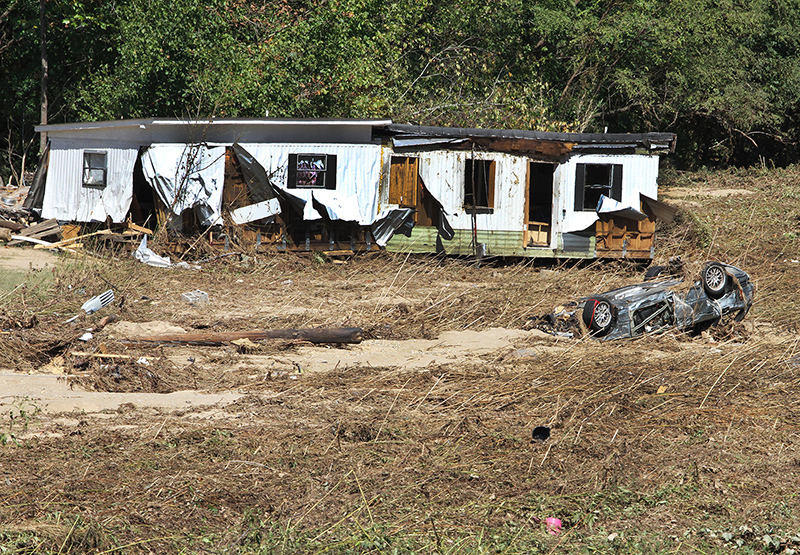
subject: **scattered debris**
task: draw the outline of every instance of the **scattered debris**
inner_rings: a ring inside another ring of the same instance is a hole
[[[62,238],[62,232],[61,227],[56,219],[49,219],[17,231],[14,236],[12,241],[7,245],[11,246],[18,245],[25,241],[37,243],[33,240],[38,240],[43,241],[48,238],[54,239],[59,242]],[[45,241],[38,244],[47,244]]]
[[[142,239],[138,248],[134,251],[133,256],[139,261],[154,267],[169,268],[194,269],[198,270],[201,269],[199,265],[191,265],[183,261],[173,264],[169,257],[163,257],[157,254],[147,247],[147,234]]]
[[[562,530],[562,523],[560,519],[551,517],[545,519],[546,528],[548,533],[555,536],[559,534]]]
[[[208,293],[204,291],[200,290],[196,290],[191,292],[183,293],[181,296],[183,300],[190,304],[201,304],[208,303],[209,301]]]
[[[114,293],[112,288],[86,301],[80,308],[88,315],[92,314],[109,305],[114,301]],[[66,324],[77,320],[80,315],[80,313],[63,322]],[[105,322],[100,326],[102,327],[112,320],[105,320]]]

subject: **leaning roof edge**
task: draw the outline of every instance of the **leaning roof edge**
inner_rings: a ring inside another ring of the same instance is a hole
[[[471,138],[481,137],[490,138],[537,140],[582,143],[626,143],[635,142],[640,143],[656,141],[673,142],[677,136],[673,133],[663,132],[637,133],[583,133],[549,132],[521,130],[486,129],[464,128],[434,127],[399,124],[389,124],[384,127],[388,132],[403,135],[436,137]]]
[[[387,126],[393,122],[389,119],[315,119],[293,118],[215,118],[190,120],[177,118],[146,118],[142,119],[129,119],[106,121],[69,123],[40,125],[35,127],[35,132],[63,131],[129,127],[170,126],[194,126],[239,125],[293,125],[297,126],[310,125],[377,126]]]

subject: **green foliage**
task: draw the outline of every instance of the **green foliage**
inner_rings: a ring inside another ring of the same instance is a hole
[[[618,2],[550,0],[531,2],[516,0],[443,2],[436,0],[331,0],[315,3],[293,0],[259,2],[212,0],[50,0],[46,1],[50,83],[50,121],[102,120],[152,116],[301,117],[388,117],[401,122],[463,126],[615,132],[677,131],[680,167],[770,163],[784,165],[800,158],[800,0],[622,0]],[[8,11],[0,13],[0,136],[4,142],[0,175],[20,166],[23,154],[35,155],[33,124],[38,121],[40,64],[38,1],[10,0]]]

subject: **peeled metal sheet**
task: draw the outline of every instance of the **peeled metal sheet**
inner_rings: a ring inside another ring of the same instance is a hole
[[[142,156],[142,167],[145,177],[163,202],[176,215],[181,215],[186,209],[195,208],[202,219],[201,223],[205,226],[221,223],[221,212],[224,175],[225,147],[211,147],[201,144],[192,145],[182,144],[158,144],[150,147]]]
[[[598,214],[613,216],[617,216],[638,221],[643,221],[647,219],[647,215],[629,205],[625,205],[620,202],[601,194],[598,204],[597,211]]]
[[[371,230],[377,244],[381,246],[385,246],[394,234],[400,230],[406,230],[409,232],[414,226],[412,217],[414,210],[410,208],[391,208],[382,210],[371,227]]]
[[[234,224],[239,225],[250,222],[274,216],[281,213],[281,209],[280,204],[277,198],[273,198],[261,202],[242,207],[232,211],[230,215]]]

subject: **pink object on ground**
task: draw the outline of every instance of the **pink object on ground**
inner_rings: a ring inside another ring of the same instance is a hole
[[[560,519],[551,517],[545,519],[547,531],[552,535],[558,535],[562,529],[562,523]]]

